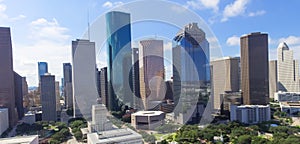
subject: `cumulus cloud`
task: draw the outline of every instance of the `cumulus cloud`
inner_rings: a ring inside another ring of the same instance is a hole
[[[240,38],[238,36],[234,35],[235,36],[232,36],[228,38],[227,39],[226,44],[229,46],[239,46],[240,44]]]
[[[278,43],[283,42],[285,42],[289,45],[300,45],[300,37],[294,36],[289,36],[285,38],[280,38],[278,42]]]
[[[110,8],[119,6],[125,4],[123,2],[119,1],[115,2],[107,1],[104,3],[103,3],[102,7],[106,8]]]
[[[200,10],[205,9],[212,9],[214,12],[218,12],[219,8],[219,4],[220,0],[189,0],[191,1],[187,1],[186,6],[193,9],[198,9]]]
[[[248,15],[249,17],[260,16],[265,14],[267,12],[264,10],[260,10],[255,12],[250,12]]]
[[[223,22],[227,21],[229,18],[238,16],[244,14],[247,7],[247,4],[251,1],[249,0],[236,0],[232,3],[227,5],[224,10],[223,13],[223,18],[220,20]]]

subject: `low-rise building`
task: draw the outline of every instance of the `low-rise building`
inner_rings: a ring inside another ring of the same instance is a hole
[[[134,131],[128,128],[126,129],[118,129],[106,131],[104,131],[96,133],[91,133],[87,134],[87,143],[90,144],[113,144],[111,143],[118,144],[142,144],[143,142],[142,136]]]
[[[270,112],[270,106],[268,105],[240,105],[242,106],[231,105],[230,118],[231,121],[235,121],[236,120],[243,123],[250,124],[260,123],[265,121],[269,121],[271,119]]]
[[[159,126],[161,126],[164,122],[165,117],[165,113],[161,111],[140,111],[131,115],[131,125],[135,128],[137,129],[152,130]]]
[[[32,135],[30,136],[20,136],[16,137],[4,138],[0,139],[0,144],[38,144],[39,142],[38,135]]]
[[[285,112],[291,115],[295,115],[299,113],[297,112],[300,112],[300,102],[280,102],[280,105],[281,111]]]
[[[300,92],[286,92],[278,91],[280,92],[276,92],[274,95],[274,100],[278,102],[293,102],[300,101]]]
[[[2,135],[2,133],[6,131],[8,129],[9,125],[8,110],[7,108],[0,108],[0,135]]]

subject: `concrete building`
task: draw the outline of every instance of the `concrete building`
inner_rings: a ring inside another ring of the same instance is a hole
[[[105,131],[113,129],[112,124],[107,118],[107,110],[105,106],[105,105],[102,104],[92,105],[92,121],[89,121],[88,124],[88,130],[90,133],[97,132]]]
[[[299,71],[299,64],[297,60],[294,60],[293,55],[293,50],[290,50],[287,44],[283,42],[281,43],[280,43],[277,49],[278,57],[277,67],[278,69],[278,90],[280,91],[295,92],[299,92],[300,90]]]
[[[36,122],[36,117],[35,113],[29,112],[30,113],[26,113],[22,120],[23,120],[23,122],[31,125],[32,124]]]
[[[134,128],[138,129],[149,130],[153,130],[157,127],[162,125],[163,123],[164,125],[165,113],[161,111],[140,111],[132,114],[131,115],[131,124]]]
[[[141,98],[143,102],[144,110],[146,110],[153,109],[155,106],[150,105],[151,101],[161,101],[163,100],[165,95],[164,72],[164,61],[163,56],[164,58],[163,49],[163,40],[142,40],[141,42],[140,40],[139,53],[139,61],[140,73],[139,71],[140,79],[140,90]]]
[[[118,129],[106,131],[101,132],[97,133],[93,133],[87,134],[87,143],[90,144],[112,144],[110,143],[119,144],[143,144],[143,139],[141,135],[132,130],[128,128],[126,129]]]
[[[55,82],[55,76],[48,73],[45,74],[40,77],[41,91],[41,95],[42,113],[42,120],[45,121],[56,121],[57,119],[56,101]]]
[[[72,55],[73,65],[72,69],[73,75],[72,74],[73,97],[73,101],[74,117],[80,117],[82,116],[88,120],[92,119],[91,118],[91,113],[92,105],[96,103],[96,99],[99,97],[96,85],[96,63],[95,46],[95,42],[91,42],[88,40],[77,39],[76,41],[72,41]]]
[[[141,101],[140,86],[140,77],[139,70],[140,72],[139,61],[139,48],[132,48],[132,55],[133,69],[132,67],[131,71],[133,78],[133,89],[134,97],[133,101],[134,99],[133,105],[134,103],[133,108],[135,109],[142,110],[143,106],[142,99]]]
[[[9,118],[8,109],[6,108],[0,108],[0,135],[4,134],[2,133],[5,132],[9,127]]]
[[[13,67],[12,46],[10,28],[4,27],[0,27],[0,83],[0,107],[4,107],[8,108],[9,118],[9,123],[12,128],[15,125],[17,121],[17,113],[15,109],[15,105],[14,78]]]
[[[270,106],[268,105],[240,105],[242,106],[231,105],[230,112],[230,120],[233,121],[237,120],[238,121],[247,124],[253,124],[260,123],[262,122],[271,120],[270,110]]]
[[[281,102],[299,102],[300,100],[300,92],[286,92],[278,91],[280,92],[276,92],[274,95],[274,101]]]
[[[73,108],[73,101],[72,84],[72,65],[69,63],[63,63],[63,84],[62,82],[63,88],[63,92],[65,100],[65,104],[66,108]]]
[[[0,143],[3,144],[38,144],[39,142],[38,135],[33,135],[29,136],[19,136],[15,137],[5,138],[0,139]]]
[[[56,102],[56,109],[57,113],[60,113],[61,109],[60,98],[60,89],[59,82],[57,81],[55,81],[55,88]]]
[[[259,32],[251,33],[252,34],[245,35],[240,38],[241,46],[241,86],[243,101],[243,105],[266,105],[269,100],[269,73],[268,68],[269,70],[268,55],[268,34],[264,34]]]
[[[223,103],[221,105],[221,114],[223,114],[229,116],[230,112],[230,106],[233,105],[241,105],[242,103],[242,99],[241,92],[227,92],[220,94],[221,98],[223,101]]]
[[[277,71],[278,73],[277,68],[277,60],[273,60],[269,62],[269,96],[270,98],[274,98],[274,94],[278,91],[278,82]]]
[[[213,102],[214,110],[220,112],[223,99],[222,100],[221,94],[225,92],[238,92],[240,88],[239,87],[239,75],[240,77],[239,70],[239,64],[240,58],[238,58],[224,57],[224,58],[212,61],[211,60],[212,72],[213,97]]]
[[[280,107],[282,112],[285,112],[290,115],[298,115],[298,114],[300,111],[300,103],[299,101],[297,102],[280,102]]]
[[[103,67],[105,68],[101,68],[100,73],[100,87],[101,91],[100,89],[101,93],[100,96],[103,104],[107,107],[109,107],[108,104],[109,104],[108,99],[108,88],[107,73],[107,67]]]
[[[19,120],[21,120],[22,119],[24,115],[23,98],[24,94],[23,93],[23,88],[22,84],[23,86],[22,79],[23,79],[18,73],[14,72],[14,80],[15,96],[15,104],[17,109],[18,119]]]

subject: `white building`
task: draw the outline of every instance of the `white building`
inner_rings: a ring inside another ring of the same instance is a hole
[[[296,116],[299,111],[300,113],[300,102],[280,102],[280,105],[281,111],[285,112],[291,115],[295,115],[296,113]]]
[[[242,106],[231,105],[230,112],[230,120],[233,121],[237,120],[238,121],[243,123],[250,124],[260,123],[265,121],[269,121],[271,119],[270,112],[270,106],[268,105],[240,105]]]
[[[280,92],[276,92],[274,95],[274,100],[280,102],[293,102],[291,101],[295,102],[300,101],[300,92],[286,92],[278,91]]]
[[[153,130],[157,127],[161,126],[164,122],[165,117],[165,113],[161,111],[140,111],[131,115],[131,124],[134,128],[138,129]]]
[[[283,42],[279,44],[278,49],[278,58],[277,62],[278,74],[278,90],[280,91],[295,92],[299,92],[300,87],[299,78],[299,65],[298,61],[293,59],[293,51],[289,49],[289,48],[286,43]]]
[[[91,114],[92,104],[96,104],[96,100],[98,97],[98,92],[96,86],[96,62],[95,47],[95,43],[88,40],[84,40],[78,39],[76,41],[72,41],[72,57],[73,65],[72,69],[73,75],[72,74],[73,90],[73,101],[74,113],[74,117],[83,116],[88,120],[91,118]]]
[[[118,129],[106,131],[101,132],[97,133],[93,133],[87,134],[87,140],[88,144],[113,144],[111,143],[118,144],[142,144],[143,142],[142,136],[134,131],[128,128],[126,129]]]
[[[20,136],[17,137],[5,138],[0,139],[0,144],[38,144],[39,142],[38,135],[33,135],[31,136],[22,136],[18,137]]]
[[[104,104],[97,104],[92,106],[92,121],[88,122],[88,131],[92,133],[93,132],[98,132],[102,131],[111,130],[112,128],[112,124],[111,122],[107,120],[107,115],[106,117],[107,111],[107,110]]]
[[[8,110],[7,108],[0,108],[0,135],[2,135],[2,133],[6,131],[8,129],[9,125]]]

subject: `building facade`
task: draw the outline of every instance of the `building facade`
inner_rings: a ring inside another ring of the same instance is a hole
[[[47,62],[38,62],[38,73],[39,79],[38,77],[39,81],[41,76],[46,74],[47,72],[48,74],[48,66]]]
[[[21,77],[18,73],[14,72],[14,80],[15,96],[15,104],[17,109],[18,119],[21,120],[24,116],[23,97],[24,95],[23,92],[23,88],[22,84],[23,85],[22,81],[23,77]]]
[[[15,97],[14,78],[13,65],[12,48],[11,37],[10,28],[2,27],[0,27],[0,83],[0,107],[4,107],[8,108],[9,120],[9,124],[10,126],[14,126],[16,124],[17,120],[17,114],[15,108]]]
[[[271,120],[270,111],[270,106],[268,105],[240,105],[242,106],[231,105],[230,112],[230,120],[232,121],[236,121],[236,120],[242,123],[249,124],[254,124],[263,122]]]
[[[57,115],[56,104],[56,100],[55,81],[55,76],[46,73],[40,77],[41,91],[41,95],[42,113],[42,120],[45,121],[57,121]]]
[[[62,86],[63,84],[63,91],[65,92],[63,92],[65,100],[65,104],[66,108],[73,108],[73,102],[72,85],[72,65],[69,63],[63,63],[63,81]]]
[[[134,128],[138,129],[147,130],[153,130],[158,127],[164,124],[165,114],[164,112],[160,111],[138,111],[138,112],[131,114],[131,124]]]
[[[270,98],[274,98],[274,94],[278,91],[278,86],[277,71],[278,73],[277,68],[277,60],[273,60],[269,62],[269,96]]]
[[[6,108],[0,108],[0,122],[1,120],[0,127],[0,135],[4,134],[2,133],[5,132],[9,127],[9,118],[8,109]]]
[[[74,117],[82,117],[82,116],[89,120],[90,118],[91,120],[91,113],[92,105],[97,103],[96,102],[97,98],[99,98],[97,87],[96,82],[97,84],[96,75],[96,63],[95,46],[95,42],[91,42],[88,40],[77,39],[76,41],[72,41],[72,53],[73,67],[72,71],[73,73],[72,78],[73,96],[73,101]]]
[[[102,104],[92,105],[92,121],[88,122],[88,130],[90,133],[97,132],[112,130],[113,129],[112,124],[113,123],[109,122],[106,115],[107,115],[107,110],[105,105]]]
[[[131,26],[130,15],[131,14],[117,11],[111,11],[106,14],[107,38],[108,68],[107,66],[108,82],[108,103],[109,101],[108,108],[110,110],[120,110],[120,105],[126,105],[133,108],[133,95],[131,89],[130,90],[131,85],[130,80],[132,80],[132,75],[130,75],[130,70],[132,66],[132,60],[131,37]]]
[[[140,71],[139,62],[139,48],[132,48],[132,58],[133,66],[131,70],[131,71],[133,78],[133,83],[132,88],[134,95],[134,104],[133,108],[136,109],[142,110],[141,109],[143,108],[142,99],[141,101],[140,86],[140,74],[139,69]]]
[[[296,102],[300,101],[300,92],[286,92],[278,91],[280,92],[276,92],[274,95],[274,101],[281,102]]]
[[[100,95],[102,100],[102,104],[103,104],[107,107],[109,107],[108,96],[108,87],[107,72],[107,67],[103,67],[105,68],[101,68],[100,73],[100,85],[101,93]]]
[[[266,105],[269,100],[269,73],[268,68],[269,70],[268,61],[268,34],[264,34],[259,32],[253,33],[240,37],[241,47],[241,86],[243,101],[243,105]]]
[[[299,75],[299,64],[297,60],[294,60],[293,55],[293,50],[290,50],[287,44],[283,42],[281,43],[280,43],[277,49],[278,55],[277,65],[278,71],[278,90],[280,91],[295,92],[299,92],[300,88]]]

